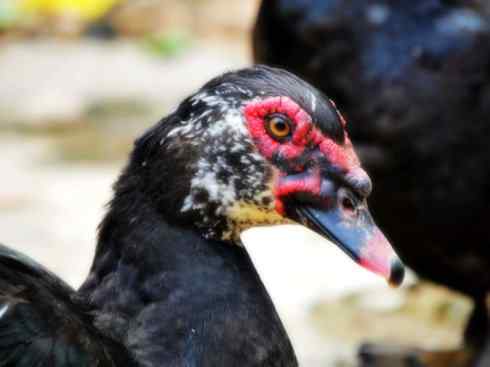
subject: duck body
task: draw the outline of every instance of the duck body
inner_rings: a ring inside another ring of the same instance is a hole
[[[107,366],[122,365],[133,366],[127,350],[120,344],[105,336],[93,326],[93,319],[85,305],[76,300],[76,291],[42,266],[24,255],[0,244],[0,319],[0,360],[2,366],[14,366],[25,367],[30,366],[53,367],[70,366]]]
[[[127,249],[122,249],[114,263],[101,265],[101,272],[94,270],[90,279],[99,278],[100,282],[90,281],[76,292],[39,266],[18,259],[19,254],[5,248],[0,253],[0,264],[2,294],[9,290],[9,296],[0,297],[5,310],[0,327],[0,356],[5,366],[146,366],[297,366],[296,358],[288,337],[270,299],[244,248],[216,245],[212,246],[197,235],[177,233],[172,239],[172,231],[167,231],[157,244],[145,243],[149,250],[136,253],[129,242]],[[136,271],[142,261],[146,266],[140,271]],[[114,271],[106,273],[107,267]]]
[[[258,66],[224,74],[210,81],[137,140],[127,165],[114,186],[114,195],[100,227],[96,251],[89,275],[79,290],[75,291],[34,261],[6,247],[0,247],[0,367],[27,366],[51,367],[86,366],[114,367],[265,366],[289,367],[298,365],[291,343],[271,300],[240,240],[240,232],[251,227],[296,221],[330,239],[361,265],[397,284],[403,280],[403,268],[388,242],[372,219],[366,201],[373,185],[360,165],[345,128],[345,121],[332,103],[307,83],[283,70]]]
[[[403,1],[277,1],[263,1],[254,34],[256,61],[282,67],[300,75],[333,98],[350,119],[358,122],[349,130],[363,162],[376,184],[372,197],[371,206],[405,262],[421,276],[450,287],[481,301],[490,287],[490,233],[486,227],[488,206],[490,202],[490,147],[487,143],[490,127],[487,121],[490,103],[490,19],[483,4],[476,1],[435,1],[431,0]]]

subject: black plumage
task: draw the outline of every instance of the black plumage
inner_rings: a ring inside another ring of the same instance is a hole
[[[277,214],[272,186],[287,158],[274,155],[267,161],[254,145],[243,112],[246,103],[254,108],[262,100],[277,102],[274,110],[298,105],[292,113],[311,117],[314,124],[308,131],[317,130],[315,137],[341,158],[344,146],[351,162],[357,162],[340,117],[333,106],[320,92],[288,72],[265,67],[256,67],[226,74],[213,80],[181,103],[177,109],[138,139],[127,165],[114,186],[114,196],[99,229],[98,243],[92,267],[86,280],[77,292],[54,275],[23,255],[0,246],[0,366],[101,366],[214,366],[297,366],[296,358],[287,334],[263,285],[245,249],[241,246],[237,234],[250,226],[285,222],[286,218]],[[312,142],[302,142],[306,147],[288,147],[293,152],[302,151],[317,158],[308,161],[308,170],[320,163],[323,169],[311,169],[323,183],[322,189],[308,195],[300,195],[288,204],[288,211],[298,206],[304,211],[317,210],[316,230],[322,226],[322,215],[342,221],[342,209],[335,206],[335,213],[315,206],[333,193],[349,194],[348,219],[357,232],[350,234],[345,230],[334,232],[347,238],[353,258],[396,282],[401,282],[404,272],[367,211],[365,199],[369,192],[359,189],[370,185],[369,179],[357,164],[354,173],[329,169],[329,156],[321,153]],[[297,161],[291,172],[281,173],[289,186],[299,179],[298,189],[304,190],[309,171],[299,174]],[[364,241],[375,246],[376,251],[363,251]],[[360,213],[361,223],[357,228],[356,213]],[[335,242],[342,246],[342,237]]]
[[[473,298],[477,304],[467,332],[469,342],[480,346],[488,332],[488,321],[485,298],[490,286],[490,233],[487,228],[488,209],[490,201],[490,126],[488,119],[490,108],[490,21],[487,2],[430,0],[402,1],[376,0],[330,1],[270,0],[262,3],[254,33],[255,61],[285,68],[300,75],[333,98],[349,118],[351,138],[359,149],[361,159],[376,184],[371,201],[372,208],[403,260],[421,276],[448,286]]]
[[[74,299],[75,291],[57,277],[32,260],[0,244],[0,366],[33,367],[96,366],[105,367],[117,365],[124,366],[134,365],[125,348],[106,337],[92,325],[93,318],[85,306]]]

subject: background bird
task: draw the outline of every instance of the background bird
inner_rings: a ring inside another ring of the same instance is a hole
[[[298,221],[334,242],[361,265],[397,284],[403,280],[403,268],[387,241],[370,216],[366,202],[371,190],[371,181],[360,165],[346,131],[345,121],[332,103],[313,87],[285,71],[264,67],[255,67],[225,74],[212,80],[137,140],[129,161],[114,187],[114,196],[100,229],[97,249],[90,273],[79,290],[75,291],[34,261],[6,247],[0,249],[0,366],[146,366],[297,366],[296,358],[288,337],[269,297],[238,237],[243,230],[255,226]]]
[[[487,121],[490,105],[490,23],[484,2],[424,0],[410,1],[319,1],[273,0],[262,2],[254,33],[254,49],[256,61],[286,68],[300,74],[334,99],[353,123],[351,131],[352,140],[359,148],[361,159],[377,184],[373,194],[372,207],[405,262],[421,276],[463,292],[475,300],[475,310],[466,333],[469,344],[481,348],[488,332],[488,317],[484,299],[490,286],[489,268],[490,264],[490,233],[487,229],[487,212],[490,199],[490,126]]]

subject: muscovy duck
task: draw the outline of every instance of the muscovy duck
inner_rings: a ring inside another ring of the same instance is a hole
[[[345,121],[330,101],[307,83],[285,71],[259,66],[225,74],[210,81],[136,141],[129,162],[114,186],[115,193],[107,213],[100,226],[98,242],[92,268],[84,284],[77,292],[34,261],[6,247],[0,247],[0,366],[296,366],[297,362],[291,344],[271,301],[239,238],[240,232],[249,227],[294,221],[302,223],[339,245],[358,263],[398,285],[403,279],[403,267],[369,213],[365,200],[371,191],[371,181],[360,165],[346,131]]]
[[[418,0],[413,1],[365,0],[344,1],[288,0],[271,0],[262,2],[254,32],[254,48],[256,61],[285,68],[303,77],[335,100],[348,118],[358,122],[350,130],[351,137],[359,152],[361,160],[376,184],[371,200],[371,208],[382,226],[396,245],[401,258],[421,276],[467,294],[475,300],[476,307],[466,332],[468,343],[479,348],[490,331],[485,298],[490,286],[490,234],[486,221],[490,200],[490,126],[488,119],[490,108],[490,21],[485,2],[470,1]]]

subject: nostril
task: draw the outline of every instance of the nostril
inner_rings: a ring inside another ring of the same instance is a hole
[[[344,197],[341,203],[343,208],[348,211],[355,211],[355,205],[351,198],[348,197]]]

